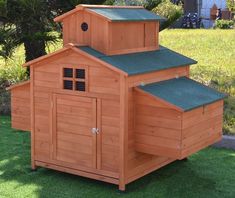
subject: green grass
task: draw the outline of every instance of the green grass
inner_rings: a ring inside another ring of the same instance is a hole
[[[125,193],[119,192],[117,186],[77,176],[46,169],[40,168],[36,171],[31,171],[30,164],[30,133],[17,131],[10,128],[10,118],[0,116],[0,198],[19,198],[34,197],[51,198],[55,197],[60,198],[82,197],[80,198],[92,197],[113,198],[111,197],[142,198],[144,197],[149,198],[155,197],[172,198],[199,198],[235,198],[235,152],[230,150],[210,148],[204,150],[189,157],[188,161],[177,161],[154,172],[128,185]]]

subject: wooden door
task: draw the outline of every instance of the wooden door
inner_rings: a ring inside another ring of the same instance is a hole
[[[65,95],[59,94],[55,94],[53,97],[53,130],[52,128],[53,156],[54,160],[62,161],[71,165],[75,165],[93,168],[96,168],[97,161],[96,146],[96,133],[92,132],[92,128],[97,128],[97,124],[96,99],[94,98]]]

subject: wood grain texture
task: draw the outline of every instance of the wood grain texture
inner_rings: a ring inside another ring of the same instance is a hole
[[[158,98],[154,98],[137,91],[134,92],[135,104],[135,120],[134,129],[135,149],[140,152],[168,157],[175,159],[182,159],[204,148],[213,142],[217,141],[222,134],[223,107],[223,103],[221,100],[208,105],[191,110],[187,112],[182,112],[172,108],[172,106],[165,104],[163,106]]]
[[[12,128],[24,131],[31,131],[31,122],[30,113],[31,109],[30,104],[30,83],[24,83],[18,86],[15,86],[11,88],[11,120]]]

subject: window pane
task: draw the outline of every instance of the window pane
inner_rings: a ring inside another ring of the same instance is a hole
[[[71,77],[72,79],[73,75],[73,69],[71,68],[64,68],[63,71],[64,75],[62,76],[67,77]]]
[[[81,91],[85,91],[85,82],[76,82],[76,90]]]
[[[73,90],[73,81],[65,80],[64,81],[64,89]]]
[[[85,79],[85,69],[76,69],[76,78]]]

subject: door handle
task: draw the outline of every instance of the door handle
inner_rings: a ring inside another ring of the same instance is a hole
[[[99,129],[97,128],[92,128],[91,131],[93,134],[98,134],[99,133]]]

